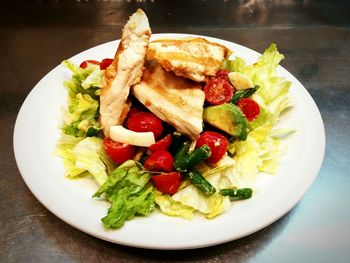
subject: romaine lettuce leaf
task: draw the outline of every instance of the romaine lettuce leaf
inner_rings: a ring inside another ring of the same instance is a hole
[[[117,229],[123,226],[126,220],[130,220],[137,216],[145,216],[149,214],[153,211],[155,205],[154,202],[154,196],[153,187],[149,182],[151,174],[146,171],[144,171],[141,165],[134,161],[130,160],[127,161],[112,172],[111,176],[107,180],[94,195],[93,197],[99,197],[103,195],[111,204],[107,214],[102,220],[102,221],[107,229]]]

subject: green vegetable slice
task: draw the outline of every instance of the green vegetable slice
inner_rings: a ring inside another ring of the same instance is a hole
[[[232,201],[235,201],[247,199],[251,198],[253,191],[251,188],[242,188],[238,189],[222,189],[218,192],[222,195],[225,196],[229,196]]]
[[[216,191],[216,189],[204,178],[202,174],[195,170],[189,171],[191,172],[186,173],[186,177],[191,181],[193,185],[197,187],[204,195],[211,195],[215,193]]]
[[[198,148],[197,148],[190,153],[185,152],[189,143],[188,144],[184,144],[184,147],[180,149],[178,154],[176,154],[174,164],[175,169],[178,171],[182,172],[186,172],[194,166],[203,160],[204,160],[210,157],[211,153],[210,147],[208,145],[204,145]]]
[[[100,197],[104,194],[105,199],[109,201],[111,205],[106,216],[101,219],[107,229],[117,229],[123,226],[126,220],[130,220],[136,216],[147,216],[152,212],[155,206],[153,188],[149,181],[151,175],[142,168],[141,164],[132,160],[129,160],[114,170],[108,179],[92,197]]]
[[[247,98],[253,95],[259,88],[259,87],[257,84],[255,87],[243,90],[237,91],[232,98],[230,102],[234,104],[236,104],[237,103],[239,99],[243,98]]]

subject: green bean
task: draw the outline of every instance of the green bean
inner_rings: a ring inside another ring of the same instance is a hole
[[[218,193],[224,196],[229,196],[232,201],[244,200],[245,199],[251,198],[253,191],[251,188],[243,188],[237,189],[221,189]]]
[[[247,98],[254,94],[259,88],[259,86],[257,85],[253,87],[248,89],[237,91],[232,98],[230,102],[234,104],[236,104],[237,103],[239,99],[243,98]]]
[[[100,129],[93,127],[89,127],[86,133],[87,138],[88,137],[97,136],[100,130]]]
[[[181,135],[182,134],[176,131],[172,133],[172,142],[170,146],[169,151],[172,155],[176,154],[178,151],[182,146],[184,142],[185,138],[185,137]],[[189,145],[188,143],[188,147],[189,149]],[[188,152],[188,149],[187,150]]]
[[[188,171],[194,166],[203,160],[204,160],[210,157],[211,153],[210,147],[208,145],[204,145],[198,148],[197,148],[190,153],[186,153],[185,150],[188,149],[186,146],[182,147],[176,155],[175,157],[174,166],[177,171],[182,172],[186,172]],[[186,145],[188,144],[183,144]]]
[[[190,142],[188,141],[184,141],[186,142],[183,142],[179,149],[176,153],[174,157],[175,160],[180,159],[188,155],[189,148],[190,146]]]
[[[191,181],[193,185],[197,187],[203,194],[208,196],[214,194],[216,191],[216,189],[204,178],[202,174],[195,170],[191,170],[191,171],[186,173],[186,177]]]

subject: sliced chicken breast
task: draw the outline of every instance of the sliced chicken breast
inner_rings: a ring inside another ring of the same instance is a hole
[[[224,46],[216,43],[214,43],[202,38],[193,38],[189,39],[165,39],[152,41],[149,45],[147,56],[148,59],[155,59],[168,71],[173,71],[176,75],[186,77],[199,82],[204,81],[206,76],[214,76],[225,58],[229,56],[231,51]]]
[[[141,80],[146,53],[149,42],[151,31],[147,17],[141,9],[138,9],[137,12],[132,15],[127,23],[123,28],[122,37],[112,64],[105,70],[106,84],[101,90],[100,103],[100,123],[103,129],[104,135],[108,138],[110,126],[117,125],[122,124],[130,108],[130,104],[127,100],[131,86],[137,83]]]
[[[174,73],[165,71],[158,63],[154,62],[146,63],[142,79],[140,83],[132,87],[132,92],[134,96],[152,112],[161,119],[171,125],[181,133],[188,135],[191,139],[195,140],[202,131],[202,126],[203,120],[202,118],[205,95],[201,88],[201,84],[182,77],[176,76]]]

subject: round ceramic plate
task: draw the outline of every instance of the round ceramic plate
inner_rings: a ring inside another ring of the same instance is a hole
[[[14,152],[19,169],[26,184],[39,201],[49,210],[65,222],[82,231],[99,238],[120,244],[137,247],[160,249],[185,249],[209,246],[237,239],[259,230],[272,223],[289,211],[304,195],[318,174],[324,156],[325,140],[323,123],[317,106],[302,84],[286,70],[281,67],[278,68],[278,73],[292,82],[290,94],[294,107],[283,116],[281,126],[298,130],[284,142],[288,146],[287,153],[281,160],[281,164],[277,174],[273,176],[261,174],[258,179],[259,189],[251,199],[233,204],[229,211],[211,220],[199,216],[191,221],[166,216],[156,211],[150,217],[139,217],[127,222],[120,230],[105,230],[100,219],[106,214],[108,206],[105,202],[92,199],[92,194],[99,188],[92,179],[70,180],[64,177],[64,169],[62,160],[52,154],[60,135],[58,127],[62,120],[62,110],[67,104],[67,94],[62,82],[71,76],[68,70],[59,65],[51,71],[33,88],[23,104],[18,115],[14,132]],[[119,41],[112,41],[87,50],[71,58],[71,61],[78,64],[87,59],[101,60],[106,57],[113,57]],[[249,63],[254,63],[260,54],[241,45],[218,39],[205,37],[210,40],[227,46]],[[184,37],[191,35],[177,34],[155,34],[151,38]]]

